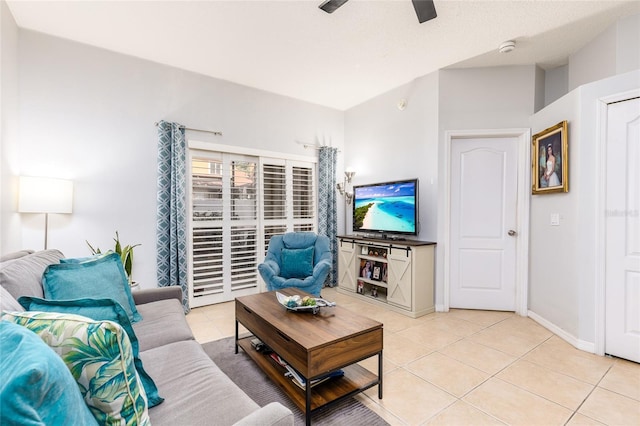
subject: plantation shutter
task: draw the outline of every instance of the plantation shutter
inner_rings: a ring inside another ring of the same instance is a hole
[[[192,167],[192,218],[193,224],[191,274],[192,279],[191,298],[195,299],[214,294],[220,294],[223,290],[222,205],[222,159],[206,158],[193,158],[191,163]],[[189,304],[193,307],[203,305],[197,304],[192,299]]]
[[[314,231],[316,220],[315,195],[316,189],[314,183],[314,167],[296,165],[298,166],[292,166],[292,177],[293,181],[292,186],[294,231]]]
[[[227,154],[199,152],[192,155],[192,219],[191,302],[194,307],[230,300],[239,295],[252,294],[258,286],[257,275],[257,231],[258,227],[257,190],[257,158],[234,156]]]
[[[257,271],[257,265],[263,261],[271,236],[291,231],[313,231],[317,230],[315,162],[297,161],[280,158],[253,156],[191,148],[190,153],[191,175],[191,250],[189,262],[190,266],[190,305],[195,307],[232,300],[238,296],[260,292],[262,281]]]

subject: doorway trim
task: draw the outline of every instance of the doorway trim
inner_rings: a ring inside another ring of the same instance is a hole
[[[597,120],[598,130],[597,152],[598,164],[596,164],[596,180],[597,184],[595,195],[596,200],[595,205],[596,228],[595,243],[595,259],[599,259],[595,263],[595,332],[594,353],[601,356],[605,355],[606,329],[606,255],[605,251],[606,235],[606,178],[607,172],[606,168],[607,116],[609,104],[626,101],[640,96],[640,88],[604,97],[598,99],[599,103]]]
[[[530,148],[531,132],[529,128],[511,129],[457,130],[445,131],[444,162],[444,207],[443,226],[444,230],[443,271],[443,308],[445,312],[449,311],[450,295],[450,271],[451,255],[450,250],[451,228],[451,199],[451,147],[453,139],[488,138],[518,138],[517,193],[517,227],[518,237],[516,245],[516,289],[515,312],[522,316],[527,316],[528,312],[529,225],[530,220],[529,216],[531,183],[531,157]]]

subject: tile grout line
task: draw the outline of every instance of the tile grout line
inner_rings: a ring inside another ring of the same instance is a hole
[[[572,418],[577,414],[579,414],[583,415],[585,414],[577,413],[587,400],[599,386],[599,385],[607,374],[610,372],[613,367],[615,363],[612,363],[607,370],[593,387],[586,397],[585,397],[576,409],[565,425],[569,422],[568,421]],[[585,417],[587,417],[591,419],[591,417],[585,415]],[[592,420],[598,421],[600,421],[596,419]]]

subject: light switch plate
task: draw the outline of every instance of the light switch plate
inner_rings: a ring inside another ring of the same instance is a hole
[[[560,218],[559,213],[551,213],[550,216],[550,225],[555,226],[559,226],[560,224]]]

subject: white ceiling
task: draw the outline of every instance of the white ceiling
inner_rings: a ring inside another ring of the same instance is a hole
[[[134,1],[95,1],[91,0],[57,1],[7,0],[8,5],[19,27],[60,37],[307,101],[344,110],[419,77],[449,66],[492,66],[536,63],[547,70],[566,63],[568,55],[581,48],[620,17],[640,13],[640,1],[474,1],[434,0],[438,18],[422,24],[418,23],[411,0],[351,0],[331,15],[317,8],[322,0],[195,1],[191,0],[167,1],[142,0]],[[507,40],[515,40],[518,48],[509,54],[498,54],[497,46]]]

